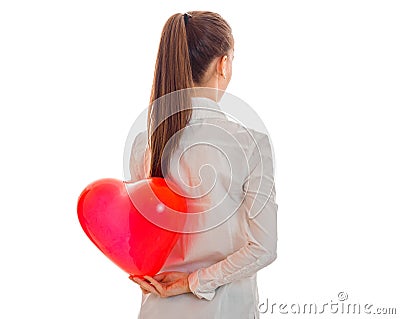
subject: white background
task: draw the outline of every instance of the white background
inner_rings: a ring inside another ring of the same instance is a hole
[[[125,139],[134,120],[147,105],[158,43],[163,24],[172,13],[194,10],[209,10],[219,12],[231,25],[235,39],[234,73],[228,91],[249,103],[264,120],[273,142],[276,164],[276,183],[279,223],[278,260],[259,272],[260,301],[281,302],[334,302],[341,290],[349,294],[349,301],[385,306],[399,306],[399,263],[400,117],[398,112],[400,105],[400,6],[397,1],[282,1],[268,2],[230,1],[166,2],[96,1],[3,1],[0,5],[0,59],[1,213],[0,228],[1,262],[0,283],[1,295],[0,318],[136,318],[140,305],[141,291],[125,274],[98,251],[85,235],[79,225],[76,212],[77,197],[88,183],[104,177],[123,178],[122,162]]]

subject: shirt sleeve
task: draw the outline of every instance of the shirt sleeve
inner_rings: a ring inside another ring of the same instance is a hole
[[[236,280],[251,276],[259,270],[272,263],[277,257],[277,214],[278,206],[275,200],[275,188],[273,172],[273,160],[272,149],[267,135],[263,135],[261,139],[255,143],[254,149],[249,159],[249,174],[243,184],[244,199],[243,204],[246,210],[246,219],[248,224],[247,243],[237,251],[229,255],[224,259],[208,267],[199,269],[189,274],[188,280],[191,292],[201,299],[213,300],[218,287]]]

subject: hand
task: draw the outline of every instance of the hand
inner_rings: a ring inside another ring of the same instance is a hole
[[[148,276],[144,276],[145,280],[135,276],[130,276],[129,278],[138,284],[139,284],[144,294],[153,293],[163,298],[191,292],[189,286],[188,277],[190,273],[182,272],[166,272],[158,274],[153,277]]]
[[[150,282],[146,281],[142,282],[143,280],[142,278],[132,275],[130,275],[129,278],[131,280],[138,284],[140,288],[144,294],[153,293],[159,295],[158,291],[152,286],[148,286],[145,284]],[[147,289],[143,287],[145,287],[146,285]]]

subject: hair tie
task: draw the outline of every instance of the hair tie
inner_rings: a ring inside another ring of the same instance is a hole
[[[188,13],[184,13],[183,18],[184,16],[184,20],[185,26],[187,25],[189,18],[193,17],[189,14]]]

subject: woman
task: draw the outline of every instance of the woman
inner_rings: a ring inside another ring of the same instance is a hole
[[[150,177],[167,177],[185,187],[192,199],[188,200],[190,212],[206,212],[210,207],[215,208],[215,214],[204,213],[196,216],[195,222],[188,226],[178,241],[159,274],[153,277],[145,276],[145,280],[137,277],[129,277],[142,288],[142,301],[139,318],[189,318],[193,319],[230,318],[259,318],[258,305],[259,301],[256,272],[276,260],[277,243],[275,189],[273,177],[271,146],[267,136],[257,131],[244,129],[221,113],[218,103],[231,79],[234,44],[230,26],[219,14],[206,11],[194,11],[183,14],[175,14],[170,17],[163,28],[155,69],[148,119],[147,130],[138,134],[133,143],[130,168],[132,181]],[[173,98],[163,100],[167,95]]]

